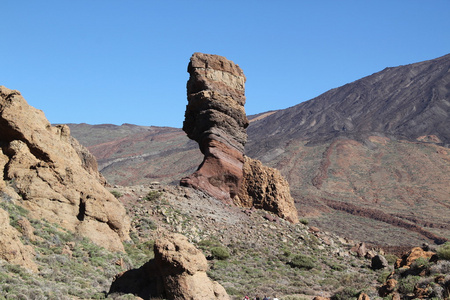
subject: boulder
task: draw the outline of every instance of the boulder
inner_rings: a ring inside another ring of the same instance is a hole
[[[430,258],[436,253],[429,251],[425,251],[421,248],[419,247],[415,247],[406,253],[402,255],[402,257],[398,259],[397,260],[394,266],[396,269],[405,267],[409,268],[413,262],[419,258],[431,259]]]
[[[376,255],[372,258],[371,263],[371,267],[373,270],[377,270],[381,269],[386,268],[390,265],[389,264],[385,257],[381,255]]]
[[[233,200],[236,205],[244,207],[253,207],[266,210],[274,213],[280,217],[293,223],[298,223],[298,213],[291,195],[288,182],[284,178],[277,169],[272,168],[265,166],[259,161],[245,156],[245,160],[243,170],[244,176],[239,193]]]
[[[225,290],[220,284],[208,278],[206,272],[208,267],[206,258],[201,251],[188,242],[187,238],[179,234],[171,234],[168,236],[160,239],[155,242],[154,249],[155,258],[151,260],[139,269],[132,270],[121,273],[114,280],[111,286],[109,293],[131,293],[148,300],[151,297],[160,297],[177,300],[186,299],[198,300],[205,299],[230,299]]]
[[[9,214],[4,210],[0,208],[0,258],[7,261],[12,264],[16,264],[28,269],[34,272],[38,271],[37,265],[33,262],[34,252],[31,246],[23,244],[20,239],[21,233],[16,229],[10,225],[10,221]]]
[[[94,157],[70,135],[69,127],[65,125],[52,126],[45,117],[44,113],[28,105],[19,92],[0,86],[0,167],[4,175],[4,180],[1,184],[2,189],[18,200],[18,203],[30,211],[30,218],[44,219],[56,223],[67,229],[80,234],[89,238],[94,242],[111,250],[123,251],[122,241],[129,239],[130,221],[123,206],[104,186],[106,182],[97,169],[97,163]]]

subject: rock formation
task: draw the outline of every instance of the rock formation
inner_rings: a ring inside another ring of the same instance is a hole
[[[298,223],[298,214],[292,197],[291,196],[288,182],[283,178],[278,170],[265,166],[259,161],[245,156],[245,160],[243,168],[243,172],[244,176],[238,196],[233,199],[236,205],[244,207],[253,207],[270,211],[287,220],[293,223]]]
[[[43,112],[28,105],[19,92],[0,86],[0,166],[4,178],[0,182],[0,188],[7,194],[16,199],[18,203],[29,210],[31,218],[43,218],[89,238],[94,242],[111,250],[123,250],[122,241],[128,238],[130,223],[122,204],[109,192],[104,188],[105,180],[97,170],[97,164],[92,155],[74,139],[70,135],[70,131],[67,125],[51,126]]]
[[[212,196],[230,203],[232,198],[238,193],[243,176],[242,171],[244,160],[244,146],[247,140],[246,130],[248,123],[244,107],[245,101],[245,77],[240,67],[222,56],[194,53],[190,60],[188,70],[190,77],[187,83],[187,90],[188,104],[186,108],[183,130],[187,133],[188,137],[198,142],[201,151],[204,155],[204,160],[195,173],[181,180],[181,184],[205,191]]]
[[[0,208],[0,258],[7,261],[12,264],[20,265],[36,273],[38,269],[36,265],[33,260],[34,252],[31,246],[27,245],[26,247],[20,240],[21,233],[10,225],[10,221],[9,214],[4,210]]]
[[[188,242],[187,238],[179,234],[172,234],[167,237],[159,239],[155,242],[154,249],[155,258],[151,260],[139,269],[127,271],[118,275],[113,282],[109,293],[132,293],[144,299],[148,299],[151,297],[162,297],[175,300],[188,299],[196,300],[207,299],[230,299],[225,290],[219,283],[209,279],[206,274],[207,268],[207,262],[203,253]]]
[[[244,157],[244,146],[247,140],[246,129],[249,123],[245,113],[245,83],[246,79],[240,67],[232,62],[221,56],[198,53],[194,53],[190,60],[188,71],[190,75],[187,85],[188,104],[186,109],[183,130],[187,133],[188,137],[198,142],[201,151],[204,155],[203,161],[196,172],[181,180],[181,185],[188,186],[201,190],[223,201],[246,207],[256,207],[271,211],[292,222],[298,222],[298,215],[292,199],[287,181],[275,170],[264,166],[258,161]]]

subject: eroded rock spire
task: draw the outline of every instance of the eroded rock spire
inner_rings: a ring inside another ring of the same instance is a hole
[[[183,130],[187,133],[188,137],[198,142],[200,149],[204,155],[204,160],[195,173],[181,180],[181,184],[202,190],[217,198],[230,203],[239,191],[243,176],[244,146],[247,140],[246,130],[248,123],[244,107],[245,101],[245,83],[246,79],[240,67],[222,56],[199,53],[193,53],[188,68],[190,76],[187,86],[188,105],[186,109]]]

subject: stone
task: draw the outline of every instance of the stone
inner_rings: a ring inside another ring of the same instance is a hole
[[[253,207],[272,212],[284,219],[293,223],[299,223],[297,210],[290,192],[289,184],[280,173],[277,169],[272,168],[265,166],[259,161],[245,156],[243,171],[244,176],[239,193],[233,200],[236,205],[244,207]]]
[[[398,283],[397,280],[390,278],[392,279],[388,279],[384,285],[379,289],[379,294],[381,297],[385,297],[394,292],[396,288]]]
[[[351,248],[351,251],[355,253],[359,257],[365,257],[368,251],[366,246],[364,242],[362,242],[358,244]]]
[[[21,233],[16,229],[10,225],[10,220],[8,212],[0,208],[0,258],[7,261],[12,264],[16,264],[21,266],[34,272],[38,272],[38,266],[33,262],[34,252],[31,246],[23,244],[20,239]]]
[[[367,294],[363,293],[362,293],[358,296],[358,300],[370,300],[370,298]]]
[[[243,175],[242,171],[244,160],[244,146],[247,140],[246,129],[249,123],[244,108],[245,100],[245,83],[246,79],[240,67],[222,56],[199,53],[193,53],[188,68],[190,76],[187,85],[187,93],[188,103],[185,114],[183,129],[190,139],[197,141],[204,156],[204,160],[195,173],[181,180],[182,185],[192,187],[206,192],[212,196],[231,204],[231,199],[238,193]]]
[[[372,258],[371,263],[371,267],[373,270],[377,270],[381,269],[386,268],[390,265],[389,264],[385,257],[381,255],[376,255]]]
[[[188,242],[187,238],[179,234],[170,234],[166,237],[161,238],[155,242],[154,249],[155,257],[140,268],[127,271],[116,276],[111,286],[109,293],[131,293],[148,300],[150,296],[176,300],[189,299],[195,300],[208,299],[230,299],[225,290],[220,284],[208,278],[206,273],[208,266],[207,261],[202,252],[193,245]]]
[[[18,200],[18,204],[29,210],[29,218],[45,219],[90,239],[95,243],[113,251],[123,251],[122,241],[129,239],[130,221],[123,206],[105,187],[106,181],[97,169],[97,163],[94,157],[70,135],[70,128],[65,125],[52,126],[45,117],[43,112],[30,106],[18,91],[8,89],[0,85],[0,163],[0,167],[4,175],[1,185],[3,191]]]
[[[435,253],[430,251],[425,251],[421,248],[419,247],[415,247],[406,253],[402,255],[402,257],[398,259],[397,260],[394,266],[396,268],[394,269],[402,268],[404,267],[409,268],[413,262],[419,258],[422,258],[429,259],[435,255]]]

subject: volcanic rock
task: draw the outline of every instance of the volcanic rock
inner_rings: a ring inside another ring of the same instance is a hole
[[[436,253],[429,251],[425,251],[421,248],[419,247],[415,247],[406,253],[400,258],[396,261],[394,266],[395,268],[396,269],[404,267],[410,267],[413,262],[419,258],[431,259],[430,258]]]
[[[244,107],[245,101],[245,83],[246,79],[240,67],[232,62],[221,56],[198,53],[193,53],[188,68],[190,75],[187,85],[188,104],[186,108],[183,129],[190,138],[198,142],[201,151],[204,155],[204,160],[195,173],[181,180],[181,184],[202,190],[215,197],[229,203],[238,194],[243,176],[242,170],[244,161],[244,146],[247,140],[246,130],[248,123]]]
[[[386,268],[389,266],[388,262],[384,256],[380,255],[377,255],[373,257],[371,261],[371,267],[373,270],[377,270],[381,269]]]
[[[253,207],[270,211],[287,220],[293,223],[298,223],[298,213],[294,204],[294,201],[290,193],[289,184],[282,176],[278,170],[265,166],[259,161],[245,156],[245,160],[243,169],[244,177],[238,196],[233,199],[236,205],[244,207]]]
[[[156,241],[154,247],[155,258],[151,260],[139,269],[131,270],[118,275],[112,284],[109,293],[132,293],[147,300],[151,296],[163,297],[169,299],[190,299],[194,300],[209,299],[230,299],[225,290],[220,284],[209,279],[206,273],[208,265],[205,257],[202,252],[189,243],[185,236],[178,234],[172,234]]]
[[[277,170],[263,166],[260,162],[244,156],[244,146],[247,140],[246,129],[249,123],[244,108],[245,100],[245,77],[240,67],[232,62],[221,56],[198,53],[194,53],[190,60],[188,70],[190,77],[187,85],[188,103],[185,114],[183,129],[190,138],[198,142],[201,151],[204,155],[204,160],[195,173],[181,180],[181,185],[188,186],[201,190],[227,203],[247,207],[254,207],[264,209],[275,213],[279,216],[295,223],[298,222],[298,215],[287,183]]]
[[[5,193],[18,200],[18,203],[30,211],[30,218],[45,219],[58,224],[67,229],[80,234],[89,238],[94,242],[111,250],[123,251],[122,241],[128,239],[130,223],[123,206],[104,186],[106,180],[98,173],[96,159],[70,135],[69,127],[65,125],[52,126],[47,120],[43,112],[28,105],[19,92],[0,86],[0,167],[4,176],[0,186]]]
[[[36,273],[38,269],[36,265],[33,260],[34,252],[31,246],[23,244],[20,239],[21,233],[13,227],[10,224],[9,214],[4,210],[0,208],[0,258],[5,260],[12,264],[20,265]]]

